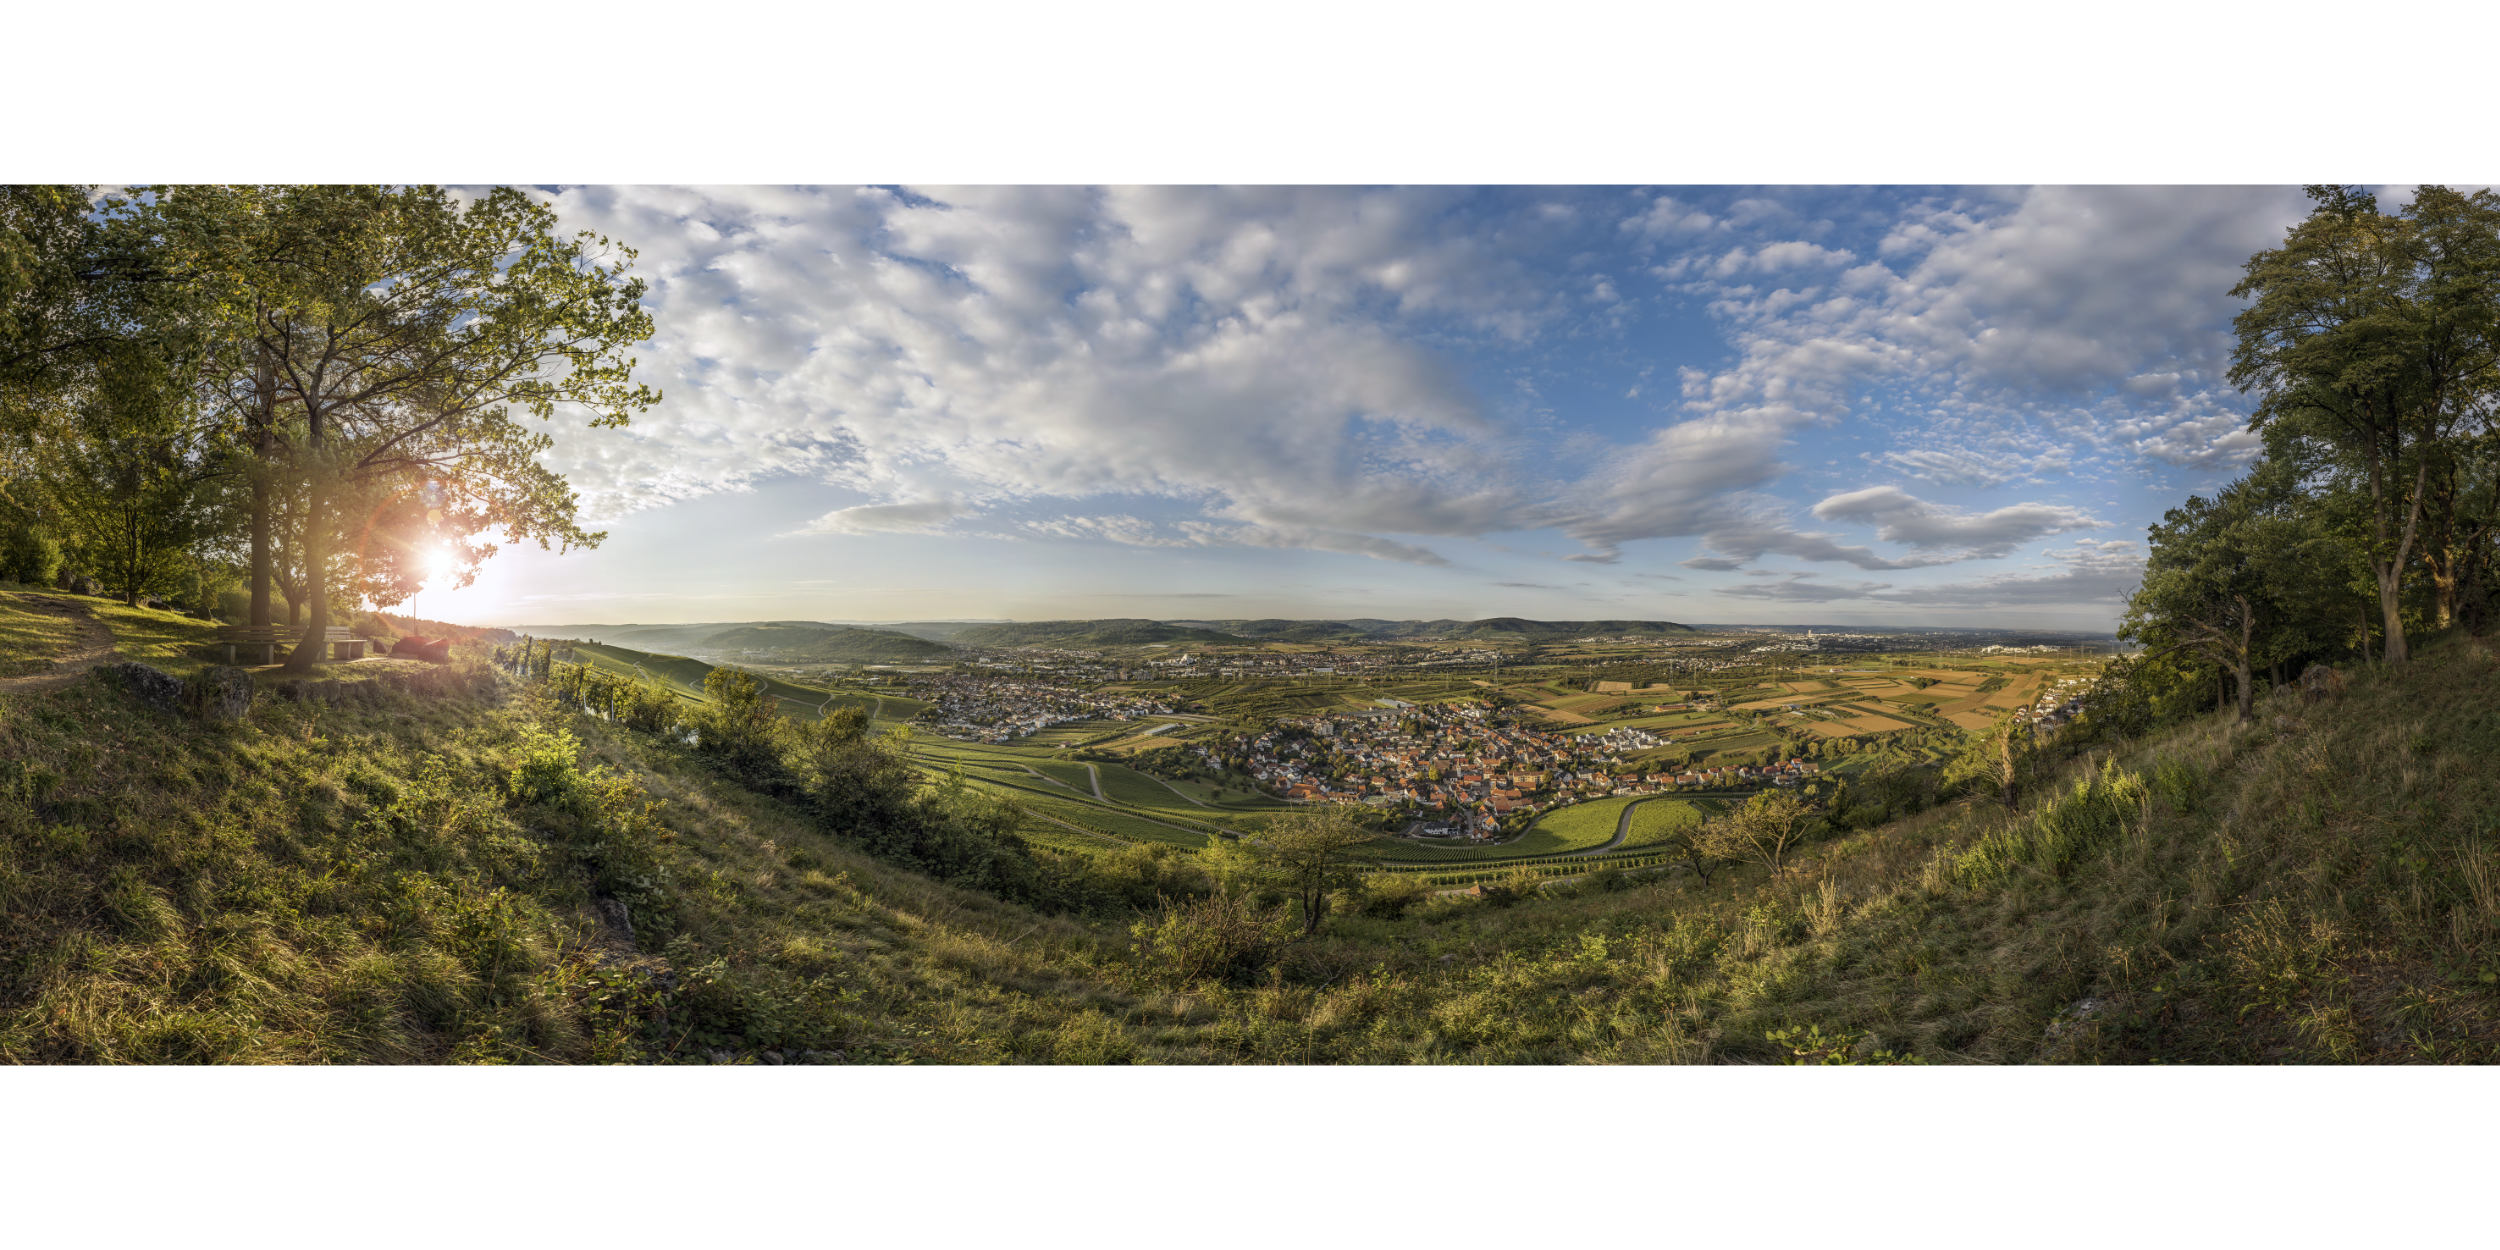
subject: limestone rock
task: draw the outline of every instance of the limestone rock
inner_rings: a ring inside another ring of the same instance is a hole
[[[130,693],[141,700],[166,711],[182,711],[186,701],[185,683],[180,679],[144,663],[126,661],[102,667],[117,678]]]
[[[250,673],[242,668],[223,666],[210,666],[188,684],[193,708],[206,719],[217,722],[230,722],[242,719],[249,711],[254,699],[255,683]]]

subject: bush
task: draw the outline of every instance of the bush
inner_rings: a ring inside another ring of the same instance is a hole
[[[1181,986],[1202,979],[1243,985],[1268,967],[1291,938],[1295,927],[1283,913],[1263,911],[1248,899],[1237,895],[1218,895],[1194,901],[1165,905],[1155,918],[1139,920],[1131,929],[1134,955],[1147,979]]]
[[[1362,886],[1357,908],[1362,914],[1393,920],[1399,919],[1429,896],[1429,887],[1416,875],[1409,873],[1382,873],[1372,875]]]
[[[508,790],[516,802],[568,807],[577,794],[581,778],[576,770],[580,744],[569,731],[532,724],[524,726],[508,778]]]
[[[16,524],[0,532],[0,579],[29,585],[48,586],[60,575],[64,554],[58,542],[37,530],[30,524]]]

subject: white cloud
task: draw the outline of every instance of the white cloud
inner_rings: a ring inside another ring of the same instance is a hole
[[[622,436],[560,437],[559,456],[593,516],[607,516],[786,474],[814,475],[882,498],[944,496],[980,504],[1125,493],[1181,500],[1266,542],[1304,535],[1322,550],[1423,551],[1366,533],[1473,534],[1522,526],[1545,488],[1517,471],[1503,431],[1439,352],[1394,332],[1402,318],[1429,317],[1438,331],[1505,341],[1530,333],[1564,309],[1505,247],[1447,216],[1455,190],[980,189],[913,194],[750,188],[691,190],[628,187],[574,190],[555,198],[568,222],[645,244],[639,272],[651,279],[659,335],[643,354],[643,375],[670,392],[663,410]],[[1523,211],[1518,230],[1564,229],[1568,220]]]
[[[1877,486],[1830,496],[1813,506],[1813,515],[1826,520],[1851,520],[1876,525],[1879,540],[1924,548],[1956,549],[1976,557],[2000,556],[2032,538],[2080,529],[2105,528],[2107,524],[2076,508],[2037,503],[2023,503],[1974,514],[1923,501],[1894,486]]]
[[[1698,206],[1694,193],[1527,203],[1448,189],[973,188],[912,190],[576,189],[552,197],[568,222],[637,244],[659,327],[641,373],[669,393],[664,408],[623,434],[559,431],[556,457],[596,519],[797,474],[889,501],[825,514],[798,533],[921,532],[973,514],[1066,512],[1021,533],[1147,547],[1289,547],[1422,565],[1447,564],[1443,540],[1554,526],[1589,548],[1566,559],[1605,564],[1640,539],[1693,539],[1698,569],[1734,567],[1770,554],[1891,572],[2001,554],[2023,538],[2100,524],[2081,510],[2027,502],[1957,511],[1908,496],[1830,495],[1811,517],[1871,527],[1889,552],[1814,527],[1789,451],[1857,420],[1897,430],[1897,445],[1852,451],[1899,474],[1983,491],[2048,474],[2106,472],[2113,457],[2219,471],[2252,451],[2237,396],[2219,388],[2236,265],[2302,211],[2296,193],[2247,189],[2049,188],[1828,213],[1804,193]],[[1599,434],[1528,377],[1481,391],[1465,374],[1480,350],[1590,340],[1594,360],[1622,355],[1622,310],[1677,299],[1720,320],[1724,354],[1639,363],[1676,372],[1676,388],[1631,386],[1625,396],[1676,405],[1656,429]],[[1642,268],[1675,286],[1624,300],[1621,280]],[[1161,520],[1087,510],[1112,495]],[[1857,222],[1844,248],[1826,216]]]
[[[964,514],[959,505],[949,499],[923,502],[863,505],[828,512],[789,532],[788,536],[829,534],[930,533],[942,530],[948,522]]]

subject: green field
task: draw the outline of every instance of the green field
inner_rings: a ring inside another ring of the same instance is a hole
[[[1706,798],[1692,799],[1656,799],[1634,808],[1633,818],[1623,849],[1654,847],[1667,841],[1671,835],[1704,820],[1726,808],[1723,800]]]

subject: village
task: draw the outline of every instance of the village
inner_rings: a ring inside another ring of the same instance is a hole
[[[1477,702],[1412,705],[1386,699],[1384,708],[1367,712],[1281,719],[1267,731],[1196,748],[1209,767],[1245,771],[1262,788],[1286,800],[1362,804],[1416,816],[1419,835],[1488,840],[1520,829],[1548,810],[1596,797],[1771,785],[1792,786],[1820,770],[1812,761],[1793,760],[1765,766],[1738,765],[1674,772],[1627,769],[1621,752],[1657,743],[1653,735],[1632,728],[1577,736],[1523,726],[1511,713]]]
[[[908,685],[913,694],[931,704],[920,720],[945,737],[1003,745],[1055,725],[1094,719],[1130,720],[1174,711],[1167,701],[1149,696],[1016,679],[953,674],[917,678]]]

